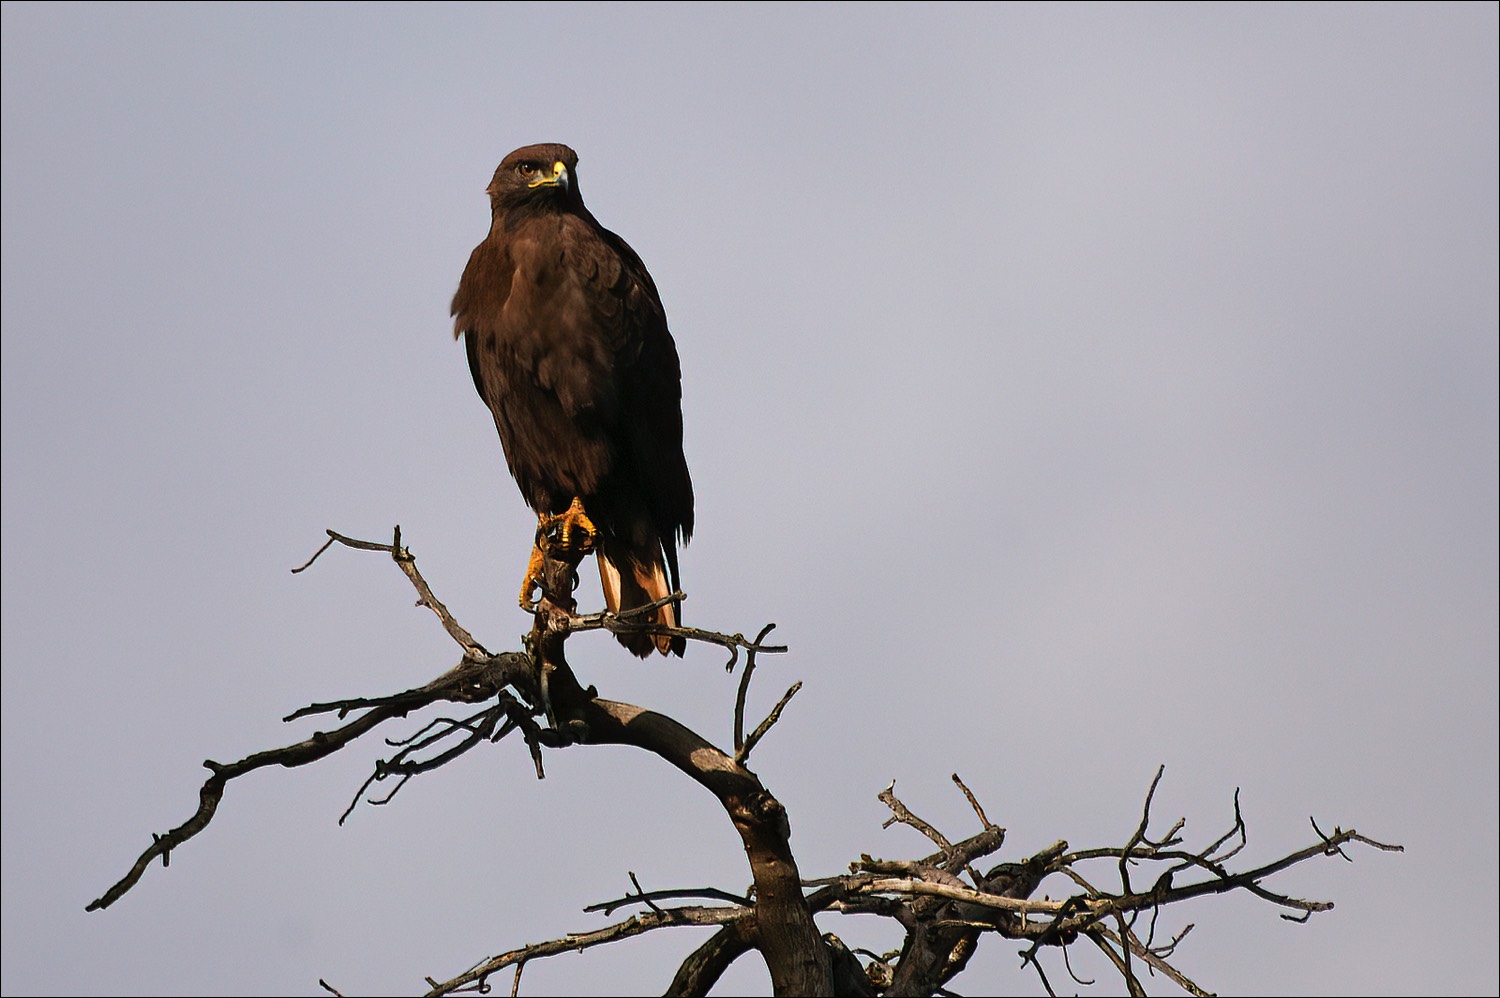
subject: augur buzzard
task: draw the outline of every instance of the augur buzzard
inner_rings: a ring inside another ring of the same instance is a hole
[[[487,190],[493,211],[489,233],[472,252],[452,303],[455,337],[463,334],[474,384],[494,417],[510,471],[542,526],[560,527],[561,537],[596,551],[606,604],[613,611],[635,608],[668,596],[678,585],[677,543],[691,538],[694,496],[682,446],[680,363],[656,286],[638,255],[617,235],[601,226],[585,206],[579,190],[575,150],[557,143],[519,148],[502,159]],[[683,652],[683,638],[639,634],[617,636],[635,654]],[[534,549],[520,595],[524,607],[539,586],[540,552]],[[653,622],[673,626],[678,618],[673,603],[655,610]]]

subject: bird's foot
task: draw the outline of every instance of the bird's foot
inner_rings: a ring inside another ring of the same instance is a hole
[[[596,547],[598,530],[585,513],[580,499],[575,497],[567,510],[559,515],[539,515],[535,539],[518,601],[523,609],[536,610],[536,600],[545,590],[543,579],[544,569],[544,548],[555,558],[575,566]]]
[[[575,497],[566,511],[561,514],[539,518],[536,546],[539,550],[545,542],[555,557],[575,564],[594,550],[598,535],[597,529],[584,511],[581,499]]]
[[[543,592],[543,552],[539,546],[534,544],[523,580],[519,597],[519,605],[524,611],[533,612],[537,609],[537,600]]]

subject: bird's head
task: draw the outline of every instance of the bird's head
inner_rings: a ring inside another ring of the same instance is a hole
[[[577,154],[569,146],[553,143],[526,146],[511,152],[500,163],[488,188],[493,210],[498,214],[513,208],[582,205],[576,174]]]

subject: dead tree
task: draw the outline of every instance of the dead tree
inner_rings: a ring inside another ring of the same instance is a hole
[[[863,855],[843,874],[806,880],[795,865],[786,810],[748,767],[749,755],[802,685],[794,684],[753,732],[744,731],[745,700],[758,655],[786,650],[764,643],[774,624],[755,637],[649,624],[645,607],[619,614],[578,615],[572,596],[578,562],[559,558],[544,529],[537,536],[545,556],[543,589],[523,651],[490,654],[453,618],[419,573],[397,527],[391,545],[356,540],[328,531],[329,540],[299,572],[334,544],[389,553],[462,651],[458,664],[428,684],[395,695],[312,704],[283,719],[332,714],[345,724],[297,743],[225,764],[209,761],[198,809],[187,821],[154,839],[125,876],[87,908],[106,909],[133,888],[147,868],[209,825],[229,781],[266,765],[300,766],[332,754],[384,723],[441,701],[482,706],[468,717],[437,719],[397,742],[394,756],[377,762],[340,821],[362,800],[386,804],[409,781],[479,746],[518,733],[542,779],[544,752],[582,745],[627,744],[658,755],[715,796],[742,839],[753,881],[747,894],[711,889],[646,891],[632,875],[633,893],[586,908],[609,915],[624,908],[639,909],[621,922],[490,956],[444,981],[426,978],[429,996],[488,990],[490,977],[511,970],[516,995],[525,963],[674,926],[719,926],[719,931],[683,959],[665,993],[703,996],[735,960],[753,950],[762,954],[777,995],[903,996],[944,994],[987,934],[1022,942],[1022,961],[1034,970],[1047,994],[1055,994],[1039,956],[1055,948],[1066,962],[1070,947],[1081,941],[1102,950],[1132,995],[1144,995],[1143,975],[1162,975],[1191,995],[1209,995],[1170,962],[1191,925],[1162,940],[1156,929],[1163,908],[1203,896],[1242,890],[1294,913],[1281,916],[1300,922],[1334,905],[1273,892],[1262,884],[1271,875],[1321,855],[1351,859],[1342,847],[1354,842],[1390,852],[1401,849],[1337,827],[1326,834],[1313,823],[1316,841],[1269,864],[1235,871],[1229,864],[1247,842],[1236,791],[1232,824],[1220,837],[1193,848],[1183,844],[1183,819],[1155,838],[1151,836],[1152,802],[1163,771],[1152,779],[1138,824],[1122,845],[1074,850],[1063,840],[1031,856],[980,869],[974,864],[1000,851],[1006,837],[956,773],[952,779],[972,807],[981,830],[957,843],[910,811],[890,787],[878,794],[893,816],[930,839],[937,851],[916,860],[885,860]],[[733,752],[722,750],[668,716],[640,707],[608,700],[578,683],[563,654],[568,636],[587,629],[676,635],[725,647],[731,671],[744,657],[735,706]],[[901,949],[883,954],[846,946],[837,935],[819,933],[812,916],[821,912],[874,914],[895,920],[905,933]],[[1071,893],[1063,900],[1032,899],[1044,879],[1071,880]],[[387,780],[395,787],[379,800],[368,795]]]

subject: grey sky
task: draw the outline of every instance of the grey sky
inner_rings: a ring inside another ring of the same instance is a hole
[[[1079,847],[1123,843],[1157,764],[1167,765],[1156,814],[1203,844],[1228,827],[1238,786],[1256,861],[1311,843],[1308,815],[1408,847],[1295,870],[1271,886],[1338,906],[1300,927],[1245,899],[1202,902],[1178,966],[1224,994],[1497,993],[1497,18],[1495,5],[1089,6],[4,6],[3,12],[3,988],[6,994],[315,994],[320,976],[350,995],[410,993],[513,945],[605,924],[580,910],[629,886],[742,888],[749,877],[737,839],[711,798],[653,760],[618,748],[554,752],[540,784],[518,743],[479,753],[334,826],[379,749],[376,744],[304,770],[264,772],[232,786],[214,824],[107,913],[83,912],[151,840],[192,813],[205,757],[225,761],[310,734],[277,718],[304,703],[419,685],[456,660],[453,648],[388,561],[341,551],[294,577],[327,528],[383,540],[397,522],[439,595],[490,648],[509,647],[527,624],[513,602],[532,526],[449,328],[448,297],[488,221],[484,185],[504,152],[534,140],[574,145],[589,207],[641,253],[661,289],[683,360],[687,449],[698,497],[696,538],[682,559],[690,623],[748,632],[773,619],[793,651],[760,672],[759,711],[796,678],[807,685],[757,755],[756,770],[789,809],[803,874],[829,876],[861,853],[911,857],[926,846],[910,829],[880,830],[884,786],[955,837],[976,829],[948,774],[957,770],[1009,833],[1008,859],[1064,837]],[[579,640],[573,655],[584,680],[727,741],[735,683],[712,650],[640,664],[607,639]],[[522,993],[658,993],[699,935],[682,931],[529,966]],[[1008,943],[989,943],[956,988],[964,994],[1041,993]],[[825,920],[852,945],[891,945],[878,926]],[[763,968],[744,960],[720,993],[765,992]],[[1080,976],[1110,977],[1082,954]]]

